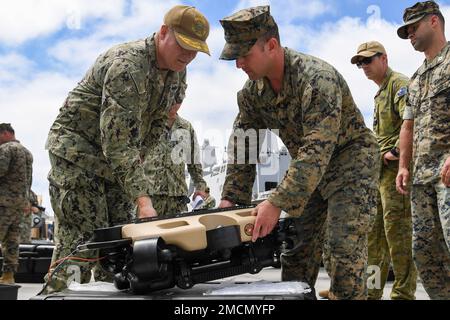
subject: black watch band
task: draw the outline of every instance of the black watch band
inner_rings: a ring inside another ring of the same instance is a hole
[[[390,152],[392,153],[392,156],[393,154],[396,158],[400,158],[398,157],[400,156],[398,148],[393,148],[393,150],[392,148]]]

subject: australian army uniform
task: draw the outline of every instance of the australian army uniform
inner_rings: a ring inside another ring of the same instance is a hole
[[[238,95],[239,113],[234,123],[234,130],[269,129],[278,129],[280,137],[288,149],[293,159],[284,179],[268,199],[275,206],[298,218],[297,225],[299,240],[294,249],[282,255],[282,279],[289,281],[304,281],[314,287],[319,270],[322,251],[322,240],[319,236],[324,226],[330,248],[329,269],[331,280],[331,295],[337,299],[365,299],[367,295],[365,270],[367,261],[367,235],[370,217],[375,215],[376,209],[379,160],[378,144],[375,137],[365,125],[362,115],[356,106],[345,80],[331,65],[319,59],[284,48],[285,67],[282,92],[275,94],[266,78],[256,81],[248,80]],[[231,61],[246,54],[255,43],[257,39],[275,25],[267,7],[257,7],[241,11],[221,21],[227,42],[220,58]],[[252,187],[255,177],[255,164],[236,164],[236,153],[228,165],[222,198],[240,204],[250,204]],[[229,152],[235,149],[230,145]]]
[[[404,120],[414,120],[412,184],[411,193],[413,232],[413,253],[416,266],[424,287],[431,299],[450,299],[450,188],[443,184],[440,177],[440,172],[446,160],[450,155],[450,115],[449,109],[450,101],[450,43],[447,44],[432,61],[425,61],[412,77],[408,92],[408,105],[404,114]],[[437,4],[432,1],[425,1],[405,10],[404,18],[405,24],[398,30],[398,34],[402,39],[407,39],[406,27],[420,20],[427,15],[440,12]]]
[[[32,165],[33,159],[31,153],[18,141],[10,141],[0,145],[0,237],[2,253],[4,259],[3,264],[3,273],[8,272],[17,272],[19,255],[20,233],[19,225],[21,220],[24,215],[24,210],[28,205],[29,196],[32,180]]]
[[[146,173],[154,178],[151,182],[150,188],[152,192],[150,195],[153,205],[159,216],[174,214],[187,211],[187,203],[189,203],[188,193],[188,189],[185,178],[185,169],[186,165],[196,190],[203,191],[207,187],[202,175],[202,167],[199,160],[199,147],[194,130],[190,122],[177,115],[171,128],[167,128],[166,132],[159,137],[157,141],[149,150],[145,158],[144,166]]]
[[[71,91],[50,131],[47,144],[52,167],[49,175],[51,204],[55,213],[55,236],[56,246],[52,262],[70,255],[80,242],[89,240],[94,229],[119,224],[130,223],[133,217],[133,203],[138,197],[151,194],[151,180],[144,170],[141,151],[144,146],[145,136],[162,128],[170,108],[185,91],[185,83],[186,71],[180,72],[164,71],[157,69],[155,35],[146,39],[119,45],[109,50],[99,57],[76,88]],[[69,274],[64,267],[49,280],[49,288],[57,291],[66,287]],[[81,283],[90,281],[92,263],[79,264]],[[90,253],[76,255],[85,258],[96,258]]]
[[[387,165],[381,160],[380,183],[379,187],[381,200],[378,204],[378,210],[374,225],[368,237],[369,244],[368,259],[368,265],[375,265],[380,267],[380,273],[376,272],[374,276],[379,277],[379,282],[371,279],[368,280],[375,288],[369,289],[369,299],[380,299],[383,295],[383,289],[386,282],[391,260],[395,279],[391,294],[391,299],[414,299],[417,275],[412,256],[412,228],[410,202],[409,196],[404,196],[397,192],[395,182],[398,170],[398,161],[389,161]],[[375,98],[374,131],[377,137],[381,153],[381,159],[383,159],[384,154],[392,150],[397,150],[399,146],[399,135],[402,123],[402,117],[406,103],[407,88],[409,80],[406,76],[388,69],[387,74]],[[375,287],[380,284],[379,288]]]

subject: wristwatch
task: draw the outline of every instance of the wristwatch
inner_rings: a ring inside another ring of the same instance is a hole
[[[395,156],[397,158],[399,158],[400,154],[399,153],[399,149],[395,147],[396,148],[394,148],[390,150],[391,154]]]

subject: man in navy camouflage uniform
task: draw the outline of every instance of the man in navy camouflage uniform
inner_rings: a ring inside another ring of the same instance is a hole
[[[137,214],[139,218],[157,216],[156,212],[152,205],[150,188],[153,177],[146,174],[143,164],[148,135],[157,136],[164,129],[169,109],[184,98],[186,87],[186,66],[195,58],[198,51],[210,53],[205,41],[209,33],[209,22],[196,8],[188,6],[175,6],[166,13],[163,24],[158,32],[145,39],[118,45],[100,55],[81,81],[69,94],[56,120],[51,127],[47,143],[52,167],[49,174],[51,203],[55,214],[55,237],[56,245],[52,262],[70,255],[80,242],[89,240],[94,229],[131,222],[133,207],[138,206]],[[70,261],[56,274],[49,273],[47,280],[47,292],[63,290],[66,286],[68,277],[67,265],[75,263]],[[90,281],[92,263],[79,263],[80,272],[73,275],[83,283]],[[92,253],[77,254],[77,258],[96,258]],[[103,280],[101,276],[95,278]]]

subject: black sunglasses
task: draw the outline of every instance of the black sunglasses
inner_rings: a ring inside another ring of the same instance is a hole
[[[374,55],[375,56],[364,58],[362,59],[357,62],[356,65],[358,68],[362,68],[363,65],[367,65],[371,64],[374,58],[382,55],[382,53],[378,53]]]

